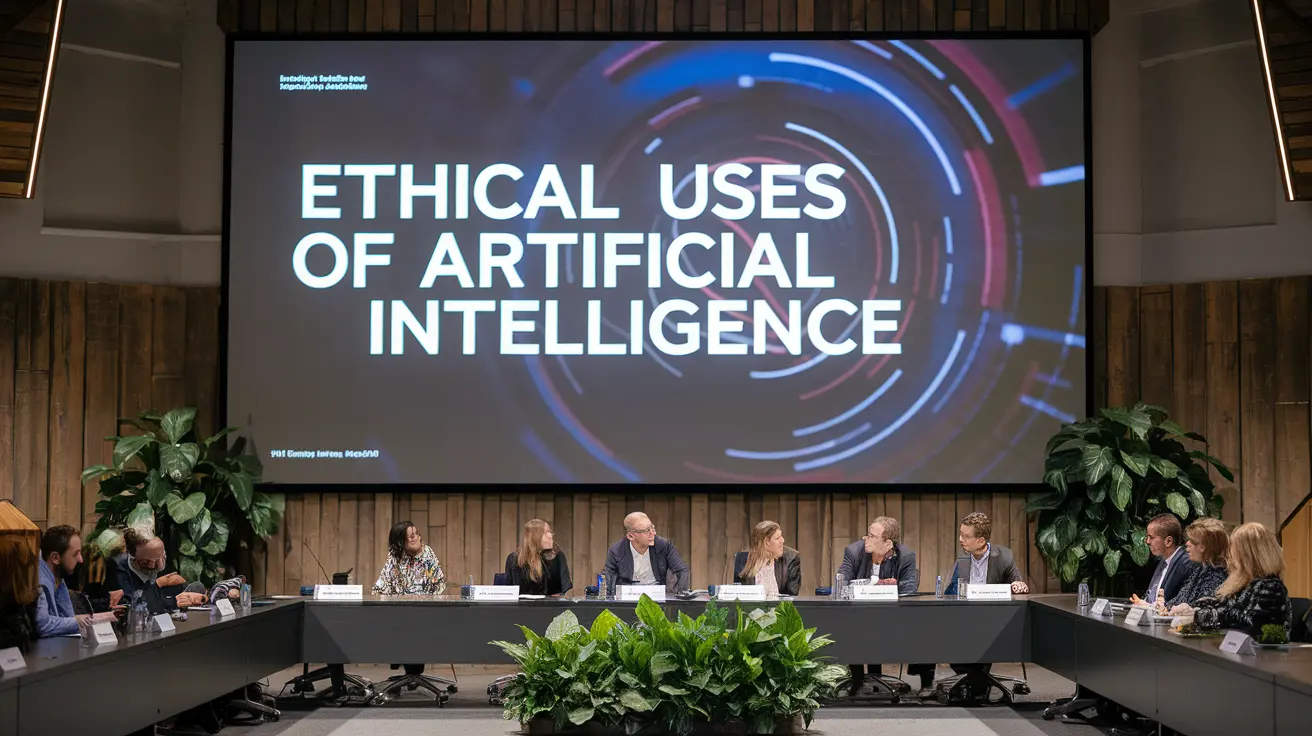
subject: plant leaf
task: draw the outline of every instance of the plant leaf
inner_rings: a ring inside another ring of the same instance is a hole
[[[1078,530],[1075,521],[1065,514],[1059,516],[1055,519],[1053,524],[1059,548],[1065,548],[1071,544],[1076,538]]]
[[[113,451],[113,466],[121,471],[126,463],[139,453],[148,444],[153,441],[149,437],[142,435],[134,435],[118,438]]]
[[[1145,535],[1145,530],[1141,527],[1136,526],[1132,528],[1130,535],[1131,553],[1131,558],[1136,566],[1143,567],[1147,562],[1151,555],[1150,550],[1147,545]]]
[[[1153,457],[1151,463],[1152,469],[1158,473],[1162,478],[1173,479],[1181,472],[1180,468],[1168,459],[1161,457]]]
[[[544,634],[547,640],[554,642],[559,641],[569,634],[573,633],[581,628],[576,616],[572,611],[566,610],[554,618]]]
[[[1103,557],[1103,561],[1104,569],[1109,577],[1115,577],[1118,571],[1122,554],[1120,550],[1108,550]]]
[[[199,582],[204,572],[204,563],[201,558],[193,556],[183,556],[178,563],[178,572],[183,578],[189,582]]]
[[[1106,497],[1107,493],[1107,483],[1100,483],[1086,488],[1087,496],[1094,506],[1102,504]],[[1113,466],[1113,471],[1119,469],[1119,466]]]
[[[226,427],[214,435],[203,440],[203,445],[208,448],[227,435],[237,429],[236,427]]]
[[[1088,444],[1086,440],[1081,437],[1076,437],[1067,440],[1048,452],[1049,455],[1052,455],[1072,450],[1081,450]]]
[[[179,495],[171,495],[166,502],[169,515],[176,524],[183,524],[189,522],[199,514],[204,508],[206,497],[204,492],[197,491],[188,495],[185,499]]]
[[[191,538],[197,540],[202,540],[210,529],[212,525],[211,513],[209,509],[203,508],[189,521],[189,530]]]
[[[655,708],[656,703],[648,699],[636,691],[631,689],[622,691],[620,698],[620,703],[626,708],[632,711],[639,712],[649,712]]]
[[[1054,469],[1046,472],[1043,479],[1044,483],[1060,492],[1065,493],[1068,488],[1064,471],[1059,469]]]
[[[1100,413],[1104,417],[1125,427],[1136,437],[1141,440],[1145,439],[1148,431],[1152,428],[1153,424],[1152,418],[1144,411],[1137,407],[1132,410],[1114,407],[1102,408]]]
[[[590,630],[590,636],[595,641],[601,641],[605,639],[614,627],[622,624],[622,621],[614,614],[610,610],[606,609],[601,612],[594,621]]]
[[[170,444],[178,444],[185,435],[192,429],[197,411],[196,407],[184,407],[173,409],[166,413],[161,421],[161,428]]]
[[[97,479],[107,473],[114,469],[108,465],[102,464],[96,464],[88,467],[82,471],[81,478],[81,482],[84,484],[93,479]]]
[[[1171,492],[1167,494],[1165,502],[1168,509],[1174,514],[1182,519],[1187,519],[1190,515],[1190,507],[1188,502],[1184,496],[1177,492]]]
[[[182,482],[191,476],[194,467],[199,458],[199,447],[193,443],[186,443],[182,444],[160,445],[160,469],[164,474],[175,482]]]
[[[160,475],[158,470],[152,469],[148,475],[146,486],[146,497],[152,506],[157,507],[163,506],[174,489],[172,484],[162,477]]]
[[[1063,493],[1050,493],[1033,497],[1027,504],[1024,510],[1026,514],[1037,511],[1050,510],[1061,508],[1065,497]]]
[[[250,476],[243,472],[232,472],[227,475],[227,484],[238,506],[242,511],[246,511],[252,503],[254,492],[254,487]]]
[[[1089,444],[1083,449],[1081,457],[1081,464],[1084,474],[1084,480],[1087,485],[1097,484],[1110,470],[1113,465],[1113,457],[1111,448],[1093,444]]]
[[[1114,465],[1110,470],[1109,494],[1113,504],[1118,511],[1124,511],[1131,500],[1132,494],[1132,482],[1129,475],[1121,465]]]
[[[1132,455],[1122,450],[1120,453],[1122,460],[1129,469],[1136,474],[1142,477],[1146,476],[1150,467],[1151,459],[1150,455],[1136,453]]]
[[[1187,432],[1175,422],[1170,420],[1164,420],[1157,425],[1158,427],[1166,432],[1166,436],[1170,437],[1179,436],[1186,436]]]
[[[131,527],[144,527],[153,529],[154,525],[154,510],[152,506],[149,502],[142,502],[137,504],[129,514],[126,520],[126,526]]]

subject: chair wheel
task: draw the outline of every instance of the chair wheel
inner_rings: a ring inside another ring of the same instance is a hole
[[[1026,683],[1016,683],[1013,687],[1012,691],[1014,695],[1028,695],[1032,693],[1029,687]]]
[[[1055,714],[1049,709],[1045,709],[1042,714],[1042,717],[1044,720],[1051,721],[1055,719]]]
[[[372,706],[382,706],[388,702],[387,696],[379,694],[381,695],[376,695],[369,699],[368,703]]]
[[[449,685],[446,689],[448,693],[453,694],[458,693],[458,687],[455,685]]]
[[[278,722],[280,719],[280,714],[276,713],[268,716],[267,718],[269,722]]]

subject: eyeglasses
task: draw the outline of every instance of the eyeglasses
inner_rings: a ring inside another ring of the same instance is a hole
[[[656,532],[656,528],[652,525],[644,529],[633,529],[629,530],[631,533],[643,535],[648,534],[653,534]]]

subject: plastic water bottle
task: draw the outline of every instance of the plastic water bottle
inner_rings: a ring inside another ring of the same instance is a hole
[[[936,599],[943,599],[944,595],[942,577],[940,574],[936,579],[935,595]]]
[[[1079,608],[1087,608],[1090,604],[1090,592],[1088,584],[1085,582],[1081,582],[1078,587],[1077,598],[1077,604]]]
[[[132,603],[129,609],[128,633],[148,633],[151,619],[149,608],[144,599],[142,592],[139,590],[133,593]]]
[[[252,595],[251,586],[248,584],[243,584],[240,593],[240,602],[244,613],[245,612],[250,612],[252,605]]]
[[[841,573],[836,573],[833,590],[834,599],[839,600],[846,599],[846,581],[845,576]]]

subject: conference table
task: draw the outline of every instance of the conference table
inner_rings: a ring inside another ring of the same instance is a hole
[[[85,648],[77,638],[40,640],[27,652],[27,669],[0,676],[0,736],[79,733],[126,734],[303,662],[504,664],[512,661],[489,641],[521,641],[518,623],[540,632],[562,611],[571,610],[585,627],[605,608],[632,622],[635,603],[573,599],[474,602],[446,596],[373,598],[362,601],[276,600],[231,617],[195,610],[172,633],[124,636],[116,647]],[[1218,639],[1186,639],[1160,626],[1126,626],[1122,617],[1094,616],[1076,605],[1074,596],[1033,595],[1005,601],[969,601],[913,595],[894,602],[837,601],[826,598],[794,598],[805,625],[836,640],[824,653],[843,662],[1031,662],[1057,673],[1125,707],[1190,736],[1217,734],[1312,734],[1312,649],[1260,651],[1254,656],[1220,653]],[[699,615],[708,604],[702,599],[661,603],[667,615]],[[741,603],[745,609],[773,603]]]

